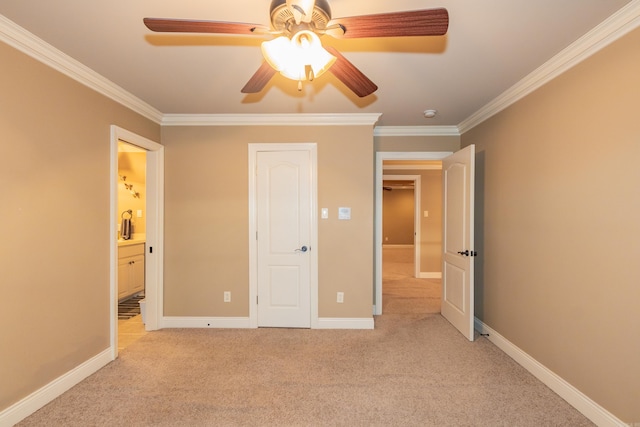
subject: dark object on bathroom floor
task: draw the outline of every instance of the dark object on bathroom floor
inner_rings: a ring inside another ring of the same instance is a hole
[[[145,295],[136,295],[123,301],[118,304],[118,320],[126,320],[131,318],[137,315],[141,314],[139,301],[143,300]]]

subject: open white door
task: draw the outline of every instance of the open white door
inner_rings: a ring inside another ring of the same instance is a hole
[[[475,162],[475,146],[471,145],[443,159],[443,257],[442,286],[442,315],[460,331],[469,341],[474,341],[474,258],[477,254],[474,250],[474,204]]]

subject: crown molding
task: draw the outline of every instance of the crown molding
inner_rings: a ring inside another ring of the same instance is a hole
[[[349,125],[374,126],[381,116],[381,113],[365,114],[313,114],[309,113],[307,114],[164,114],[161,124],[164,126],[305,126],[309,125],[316,126],[332,126]]]
[[[375,125],[382,114],[224,114],[202,115],[163,114],[153,107],[66,54],[37,37],[0,14],[0,40],[41,62],[147,118],[156,123],[166,126],[238,126],[259,125],[268,126],[343,125]],[[626,34],[640,26],[640,0],[634,0],[509,89],[464,120],[457,126],[380,126],[374,128],[374,136],[458,136],[469,130],[493,116]]]
[[[374,136],[458,136],[461,135],[457,126],[377,126],[374,131]]]
[[[565,49],[513,86],[460,123],[458,127],[461,135],[518,101],[556,77],[570,69],[621,37],[640,26],[640,0],[633,0],[620,10]]]
[[[159,124],[162,118],[162,113],[148,104],[89,68],[21,27],[0,14],[0,40],[29,56],[113,100],[151,120]]]

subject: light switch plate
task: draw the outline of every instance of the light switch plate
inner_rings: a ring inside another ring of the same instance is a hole
[[[328,208],[322,208],[321,211],[321,219],[328,219],[329,215],[328,210]]]

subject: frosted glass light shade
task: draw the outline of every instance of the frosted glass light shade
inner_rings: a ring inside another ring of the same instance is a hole
[[[324,49],[321,44],[319,37],[315,33],[306,30],[296,33],[290,40],[283,36],[277,38],[271,41],[261,43],[263,55],[269,64],[284,76],[290,79],[299,81],[307,79],[307,67],[311,68],[314,77],[321,76],[335,62],[336,58]]]

